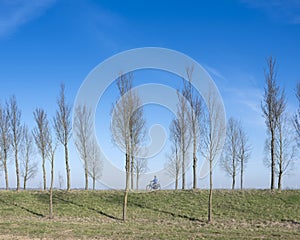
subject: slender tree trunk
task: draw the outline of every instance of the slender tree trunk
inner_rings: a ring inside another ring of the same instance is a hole
[[[49,218],[52,219],[53,217],[53,190],[54,174],[54,153],[51,157],[51,177],[50,190],[50,194],[49,209]]]
[[[128,148],[127,146],[126,161],[125,167],[126,169],[126,184],[124,193],[123,210],[123,221],[126,221],[127,219],[127,204],[129,189],[130,170],[130,157],[128,153],[129,151],[128,152]]]
[[[68,153],[68,145],[66,144],[64,145],[65,151],[65,160],[66,166],[67,182],[67,191],[71,190],[70,189],[70,170],[69,166]]]
[[[275,140],[274,131],[271,131],[271,190],[274,190],[275,180],[275,165],[274,150],[275,146],[274,141]]]
[[[15,190],[19,191],[20,189],[20,178],[19,171],[18,156],[18,149],[16,144],[15,151],[15,165],[16,169],[17,185],[17,189]]]
[[[282,188],[282,170],[279,171],[278,180],[278,190],[281,190]]]
[[[178,177],[178,172],[176,172],[175,183],[175,190],[178,190],[178,179],[179,175]]]
[[[128,196],[129,188],[125,189],[124,195],[123,210],[123,221],[125,222],[127,219],[127,204]],[[129,180],[128,183],[129,185]]]
[[[185,187],[185,143],[184,136],[182,136],[182,188],[184,191]]]
[[[130,168],[130,179],[131,183],[130,188],[132,190],[134,190],[134,153],[133,155],[134,150],[133,135],[133,131],[132,127],[133,121],[132,123],[131,118],[129,122],[130,134],[129,146],[129,150],[131,152],[127,152],[130,153],[129,160],[130,165],[129,170]]]
[[[139,172],[137,172],[136,175],[136,189],[138,192],[139,188]]]
[[[26,186],[28,174],[28,156],[26,156],[26,158],[25,171],[24,178],[23,189],[26,190]]]
[[[241,159],[241,165],[240,180],[240,188],[242,191],[243,187],[243,177],[244,165],[244,161],[245,160]]]
[[[46,190],[47,189],[46,184],[46,176],[45,161],[45,157],[43,153],[42,165],[43,173],[43,180],[44,190]]]
[[[88,169],[86,156],[85,158],[85,190],[88,190]]]
[[[93,190],[95,190],[95,187],[96,179],[97,178],[93,177]]]
[[[232,160],[233,166],[232,181],[232,190],[236,189],[235,188],[235,184],[236,172],[235,162],[235,160],[233,157],[233,162]]]
[[[282,148],[281,148],[279,164],[279,168],[278,181],[278,190],[281,190],[282,186],[282,177],[283,173],[282,164]]]
[[[4,157],[3,166],[5,174],[5,176],[6,190],[7,190],[9,189],[8,178],[7,161],[7,151],[8,150],[4,149]]]
[[[183,160],[182,167],[182,188],[184,191],[185,187],[185,165]]]
[[[196,143],[197,145],[196,136],[195,129],[193,129],[194,140],[193,141],[193,189],[196,189],[197,187],[197,155],[196,157],[197,152],[197,148]]]
[[[178,190],[179,178],[180,168],[178,152],[177,146],[175,143],[175,152],[176,162],[175,177],[175,190]]]
[[[278,168],[279,166],[278,181],[278,190],[281,190],[282,186],[282,182],[283,168],[282,163],[283,165],[283,141],[282,130],[283,132],[282,126],[283,125],[279,124],[279,164]]]
[[[133,190],[134,190],[134,157],[132,151],[131,153],[131,157],[130,170],[131,178],[130,176],[131,181],[131,185],[130,189]],[[131,147],[132,149],[132,144]]]
[[[212,162],[210,159],[210,184],[209,195],[208,210],[208,222],[209,224],[212,220],[212,189],[213,185],[212,180]]]
[[[52,188],[50,188],[50,195],[49,210],[49,218],[52,219],[53,217],[53,201],[52,203],[53,199],[52,195],[53,193]]]
[[[24,176],[23,189],[24,190],[26,190],[26,181],[27,181],[25,176]]]

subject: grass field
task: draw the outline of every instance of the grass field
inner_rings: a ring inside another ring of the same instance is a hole
[[[123,191],[74,191],[68,193],[61,191],[54,191],[54,219],[48,219],[48,193],[40,191],[24,191],[18,193],[14,191],[0,191],[0,239],[126,239],[236,239],[300,239],[300,190],[290,190],[273,193],[267,190],[251,190],[241,191],[213,190],[213,223],[206,224],[208,194],[207,190],[191,191],[166,191],[130,193],[128,201],[128,221],[125,223],[121,221],[122,213],[122,203]]]

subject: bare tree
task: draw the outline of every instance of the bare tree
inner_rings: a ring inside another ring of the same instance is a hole
[[[194,70],[193,66],[191,67],[187,67],[186,69],[188,84],[184,79],[184,83],[183,96],[185,96],[188,101],[190,105],[190,108],[187,108],[189,119],[191,121],[188,121],[190,126],[191,139],[193,147],[193,189],[197,189],[197,155],[199,143],[198,142],[200,130],[199,127],[199,120],[201,112],[202,107],[202,103],[200,98],[194,93],[192,85],[193,72]]]
[[[232,179],[232,190],[234,190],[235,186],[236,177],[238,169],[238,149],[240,144],[239,141],[239,122],[232,118],[232,117],[228,120],[227,127],[226,136],[226,140],[223,152],[223,156],[222,158],[221,165],[222,167],[225,171]]]
[[[240,188],[243,189],[243,177],[245,168],[247,162],[250,157],[251,149],[248,138],[242,127],[240,122],[231,117],[228,121],[227,125],[226,138],[221,165],[227,174],[232,177],[232,189],[236,188],[235,187],[235,180],[239,169],[240,171]]]
[[[53,192],[54,174],[54,168],[55,154],[57,146],[57,144],[53,139],[52,141],[51,133],[49,136],[46,149],[46,154],[50,162],[51,170],[50,188],[49,191],[49,218],[52,219],[53,217]],[[50,133],[50,130],[49,128],[48,131]]]
[[[179,126],[178,119],[173,119],[170,125],[170,135],[169,139],[171,142],[171,152],[167,157],[168,160],[165,166],[170,176],[175,178],[175,190],[177,190],[178,189],[179,177],[181,166],[180,147],[180,135],[181,135]]]
[[[147,159],[143,158],[142,158],[138,157],[140,158],[135,158],[134,167],[134,171],[136,178],[136,189],[138,192],[139,188],[139,179],[141,175],[147,171]]]
[[[170,177],[174,178],[175,182],[175,187],[174,185],[175,190],[178,190],[179,181],[179,177],[181,168],[181,164],[180,157],[177,151],[178,151],[178,149],[174,149],[174,147],[171,147],[171,153],[170,153],[166,155],[167,161],[165,164],[165,167],[167,171],[167,173]]]
[[[243,189],[243,178],[246,165],[251,154],[251,147],[249,143],[249,140],[247,135],[243,129],[241,125],[240,124],[238,131],[238,140],[239,138],[238,145],[237,154],[238,160],[240,164],[240,188]]]
[[[294,142],[295,137],[294,133],[291,128],[290,120],[287,116],[286,113],[279,118],[278,125],[277,133],[278,137],[277,137],[275,146],[276,150],[275,152],[276,160],[276,173],[278,177],[278,189],[281,190],[282,186],[282,180],[283,176],[289,172],[292,169],[297,156],[297,150],[296,145]]]
[[[5,174],[5,179],[6,189],[7,191],[9,187],[8,178],[8,167],[7,169],[8,161],[8,153],[10,148],[11,142],[10,123],[10,119],[9,117],[7,108],[3,108],[0,103],[0,148],[1,152],[0,154],[1,158],[0,158],[3,169]]]
[[[1,176],[2,170],[4,170],[3,167],[3,158],[2,153],[3,155],[2,150],[0,145],[0,171],[1,169],[0,174],[0,178]]]
[[[20,172],[23,179],[23,189],[26,190],[27,182],[31,179],[35,177],[37,170],[37,163],[32,161],[32,156],[34,153],[33,142],[33,138],[30,132],[29,131],[27,126],[24,126],[23,129],[22,139],[20,147],[21,151]]]
[[[37,108],[34,112],[34,117],[36,124],[35,128],[33,130],[33,135],[35,142],[40,154],[42,159],[43,179],[43,187],[45,191],[47,189],[46,184],[46,173],[45,162],[47,155],[47,147],[50,140],[49,139],[50,135],[49,130],[49,124],[46,113],[43,109]]]
[[[18,159],[19,149],[22,137],[21,113],[21,111],[18,107],[17,103],[16,98],[15,96],[12,96],[7,104],[8,113],[10,120],[11,131],[12,137],[11,145],[14,152],[15,162],[16,176],[17,182],[17,186],[16,188],[18,192],[20,189],[20,182],[19,163]]]
[[[54,122],[54,128],[56,132],[56,136],[59,142],[64,146],[65,158],[66,169],[67,185],[67,191],[71,190],[70,189],[70,171],[68,153],[68,142],[71,136],[71,109],[70,105],[67,104],[65,98],[65,88],[64,84],[61,84],[60,96],[57,100],[58,110],[56,111],[56,115],[53,122]]]
[[[212,222],[212,200],[213,178],[212,180],[213,174],[213,167],[217,157],[222,151],[222,136],[226,130],[226,126],[224,126],[221,120],[221,106],[217,104],[216,100],[216,96],[215,96],[209,91],[206,103],[208,113],[203,114],[203,118],[201,129],[201,146],[200,150],[205,160],[209,162],[209,190],[208,213],[208,222]]]
[[[277,78],[276,73],[276,60],[272,57],[267,58],[267,70],[265,70],[265,76],[266,86],[264,91],[263,102],[262,101],[261,106],[263,113],[263,117],[264,117],[268,132],[270,133],[270,150],[271,172],[271,190],[275,189],[274,188],[275,180],[275,148],[276,132],[278,120],[284,111],[286,107],[284,91],[281,91],[276,81]]]
[[[300,145],[300,81],[297,85],[296,92],[296,96],[298,100],[298,108],[296,114],[294,116],[294,122],[293,120],[294,127],[296,131],[296,135],[298,144],[298,148]]]
[[[123,221],[126,221],[127,215],[127,202],[129,189],[130,173],[130,152],[131,154],[130,147],[130,131],[129,122],[133,112],[133,103],[131,93],[124,95],[131,90],[132,86],[132,74],[125,74],[127,75],[121,74],[117,81],[117,85],[120,93],[121,100],[117,102],[113,108],[114,114],[118,118],[115,118],[113,127],[111,127],[112,133],[120,146],[122,146],[125,151],[125,163],[126,179],[124,195],[123,206]]]
[[[143,159],[135,159],[135,155],[136,156],[141,153],[139,152],[141,151],[140,146],[143,142],[145,138],[146,130],[145,124],[146,122],[144,118],[144,112],[142,107],[133,110],[132,116],[131,116],[129,121],[130,139],[130,155],[131,161],[130,165],[131,179],[131,188],[133,191],[134,187],[134,173],[138,173],[140,175],[142,172],[139,170],[143,171],[144,167],[143,165],[145,165]],[[132,96],[133,100],[133,107],[137,107],[140,102],[140,101],[139,97],[135,94]],[[140,176],[136,175],[136,179],[138,180]],[[138,161],[138,163],[135,162]]]
[[[75,140],[75,144],[79,152],[80,156],[84,163],[85,179],[85,190],[88,190],[88,178],[89,170],[88,166],[89,154],[89,145],[91,144],[92,126],[92,114],[91,109],[90,109],[85,105],[83,106],[78,106],[75,110],[74,126]]]
[[[101,155],[99,150],[97,146],[96,145],[95,140],[88,145],[89,158],[88,161],[88,172],[93,181],[93,190],[95,190],[96,182],[96,180],[100,178],[102,174],[102,168]]]
[[[141,146],[145,139],[146,133],[146,122],[144,118],[144,112],[143,108],[137,106],[142,102],[138,96],[135,92],[131,95],[133,106],[132,115],[129,120],[130,142],[130,155],[131,163],[130,161],[131,185],[131,190],[134,190],[134,174],[136,177],[136,189],[138,190],[139,179],[140,175],[146,171],[147,167],[147,163],[146,159],[142,157],[142,151]]]
[[[180,94],[179,91],[177,93],[179,102],[178,103],[177,108],[177,112],[178,126],[180,130],[180,145],[181,161],[182,167],[181,165],[182,183],[182,189],[185,189],[185,182],[186,178],[185,173],[186,175],[186,169],[185,169],[187,164],[186,160],[187,156],[187,151],[191,141],[191,136],[190,129],[188,125],[188,123],[190,119],[188,114],[189,114],[188,108],[189,108],[187,100],[185,96],[185,93],[183,89],[183,95]]]
[[[115,103],[112,113],[114,117],[112,122],[111,131],[114,138],[117,143],[124,149],[125,153],[125,159],[126,181],[124,194],[123,209],[123,220],[126,221],[127,211],[127,204],[128,194],[130,186],[130,176],[133,180],[134,172],[134,158],[136,154],[139,150],[139,146],[143,140],[143,136],[145,132],[145,121],[143,118],[143,111],[141,107],[141,101],[139,97],[136,92],[132,90],[132,84],[133,76],[131,72],[127,74],[121,74],[117,81],[117,85],[119,92],[120,96],[120,100]]]

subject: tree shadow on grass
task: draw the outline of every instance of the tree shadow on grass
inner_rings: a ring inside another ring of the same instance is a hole
[[[49,202],[49,193],[48,191],[40,190],[42,191],[33,194],[33,197],[38,201],[44,204],[48,204]]]
[[[54,198],[58,199],[60,201],[65,203],[74,205],[78,207],[84,208],[88,208],[87,209],[95,212],[111,219],[116,220],[123,220],[121,219],[116,217],[107,213],[106,213],[101,210],[96,209],[91,207],[85,206],[79,203],[74,202],[70,200],[67,200],[59,196],[54,196]]]
[[[163,213],[169,215],[173,216],[171,217],[176,217],[186,219],[190,221],[200,222],[204,224],[206,223],[206,222],[200,219],[189,216],[182,214],[180,214],[172,212],[165,210],[159,209],[154,207],[150,207],[139,203],[130,202],[132,203],[129,204],[134,205],[143,209],[146,209],[151,210],[155,212]]]
[[[16,203],[11,202],[7,202],[1,199],[0,198],[0,202],[1,202],[9,206],[13,206],[26,211],[29,213],[39,217],[44,217],[46,216],[42,214],[32,210],[23,206],[21,206]]]
[[[95,212],[111,219],[118,220],[123,220],[121,219],[97,209],[75,202],[69,199],[65,199],[64,196],[64,195],[68,193],[65,191],[60,191],[58,192],[54,192],[53,197],[53,201],[57,200],[56,201],[67,204],[71,204],[78,207],[83,208],[85,208],[91,211],[93,211]],[[38,200],[39,201],[46,204],[49,202],[49,196],[48,192],[45,192],[45,194],[37,194],[36,197]]]

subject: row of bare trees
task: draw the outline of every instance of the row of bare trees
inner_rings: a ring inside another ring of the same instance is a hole
[[[92,178],[93,184],[93,190],[95,190],[96,179],[97,180],[101,177],[102,173],[102,166],[100,150],[97,146],[95,141],[92,137],[92,114],[91,110],[85,105],[81,105],[83,106],[78,106],[75,110],[74,126],[75,142],[78,151],[83,162],[85,179],[85,190],[88,190],[89,182],[89,177]]]
[[[217,109],[214,96],[210,95],[206,103],[206,109],[202,105],[201,99],[197,98],[193,91],[191,82],[193,71],[193,67],[188,67],[186,70],[188,82],[184,80],[182,92],[178,92],[178,102],[176,118],[171,121],[170,128],[171,153],[167,155],[166,167],[169,173],[175,180],[175,189],[178,189],[180,175],[181,173],[182,189],[185,189],[185,181],[186,159],[189,158],[187,149],[192,143],[193,175],[193,189],[197,188],[197,153],[200,152],[204,159],[209,162],[210,168],[210,185],[208,215],[208,221],[212,220],[212,168],[217,155],[222,150],[221,166],[224,170],[232,179],[232,189],[235,189],[237,173],[240,173],[240,188],[243,189],[244,172],[252,150],[248,137],[242,126],[241,122],[231,117],[227,123],[227,131],[225,145],[221,150],[220,137],[222,132],[225,131],[225,126],[221,126],[218,115],[220,111]],[[265,76],[266,86],[261,106],[267,129],[267,137],[265,147],[266,152],[265,165],[271,169],[271,189],[274,189],[275,181],[275,177],[278,176],[278,189],[282,189],[282,179],[283,175],[289,172],[292,168],[297,156],[297,149],[296,138],[299,148],[300,136],[300,83],[298,84],[296,93],[299,103],[298,111],[292,119],[288,116],[286,108],[286,99],[284,90],[281,90],[277,83],[277,77],[276,60],[270,56],[267,60],[267,68],[265,71]]]
[[[282,180],[284,175],[289,173],[293,167],[298,155],[297,140],[299,147],[300,133],[300,82],[297,86],[296,95],[299,102],[298,112],[291,118],[288,114],[286,106],[286,98],[284,89],[281,89],[277,82],[277,68],[276,59],[270,56],[267,60],[267,67],[265,70],[265,88],[263,98],[261,105],[263,115],[267,129],[267,138],[265,142],[265,158],[263,159],[264,163],[271,171],[270,177],[271,175],[270,187],[272,191],[275,187],[276,177],[278,178],[277,185],[278,190],[282,189]],[[227,136],[222,158],[221,165],[225,171],[232,179],[232,189],[235,189],[235,179],[238,171],[240,171],[241,190],[243,187],[243,176],[245,165],[250,157],[251,149],[247,135],[242,128],[241,123],[233,118],[230,118],[227,124]]]
[[[300,104],[297,112],[293,119],[288,116],[286,105],[286,97],[284,89],[281,89],[277,82],[277,66],[276,59],[271,56],[267,60],[267,67],[265,71],[265,89],[261,106],[267,129],[267,137],[265,145],[266,156],[264,160],[266,166],[270,168],[271,172],[271,181],[270,189],[274,191],[276,182],[276,176],[278,177],[277,186],[279,190],[282,188],[282,176],[290,171],[297,156],[297,146],[295,140],[300,139],[299,130],[299,114]],[[298,83],[296,95],[300,103],[300,86]]]
[[[12,96],[6,103],[4,106],[0,105],[0,133],[1,137],[0,146],[0,157],[1,167],[5,174],[5,181],[6,189],[9,189],[8,174],[8,159],[10,154],[13,156],[15,165],[16,177],[16,187],[17,191],[20,190],[20,178],[23,177],[23,188],[26,189],[26,185],[29,179],[33,178],[36,174],[37,168],[37,164],[33,160],[33,156],[37,150],[42,159],[43,179],[43,187],[46,191],[46,160],[50,155],[54,155],[57,143],[55,142],[59,142],[64,146],[67,182],[67,190],[70,190],[70,172],[68,156],[68,143],[71,136],[71,120],[70,122],[71,107],[65,102],[65,88],[63,84],[61,86],[60,94],[57,100],[58,109],[54,118],[53,119],[53,127],[56,137],[52,139],[51,134],[51,127],[45,111],[38,107],[33,113],[36,126],[34,128],[31,132],[26,124],[21,121],[21,111],[17,103],[16,97]],[[36,145],[36,150],[33,145],[34,141]]]
[[[17,191],[20,190],[20,178],[23,177],[23,188],[26,189],[26,185],[28,180],[34,177],[36,172],[36,164],[32,160],[32,155],[34,151],[32,143],[32,136],[27,126],[21,122],[21,111],[18,106],[15,96],[12,96],[6,103],[4,106],[0,104],[0,133],[1,137],[0,142],[0,164],[1,168],[4,172],[5,178],[5,185],[6,191],[9,187],[8,166],[9,157],[10,153],[14,159],[16,175],[16,187]]]
[[[192,156],[193,176],[193,189],[197,189],[197,173],[198,153],[200,152],[209,167],[209,178],[210,186],[208,206],[208,221],[212,221],[212,200],[213,178],[213,167],[217,159],[217,156],[222,152],[222,136],[226,130],[221,119],[221,110],[216,101],[216,96],[212,93],[208,93],[206,101],[206,108],[204,108],[200,96],[194,93],[192,82],[193,76],[193,67],[187,67],[186,69],[187,81],[183,79],[183,86],[182,91],[177,90],[178,100],[176,118],[171,121],[170,128],[170,132],[171,152],[167,157],[166,167],[170,175],[175,178],[175,189],[178,190],[179,178],[181,172],[182,189],[185,189],[185,174],[189,162],[186,160]]]
[[[92,111],[85,105],[75,108],[74,129],[71,128],[71,108],[65,99],[65,88],[62,84],[57,102],[58,110],[50,123],[45,112],[41,107],[34,110],[34,118],[36,125],[32,132],[21,121],[21,112],[13,95],[4,106],[0,105],[0,165],[5,174],[6,189],[8,189],[8,176],[7,165],[9,153],[13,153],[17,182],[17,190],[20,190],[20,176],[23,177],[24,189],[26,188],[26,182],[36,174],[36,164],[32,158],[34,151],[33,140],[42,159],[43,179],[43,189],[47,190],[46,177],[46,160],[50,160],[51,172],[50,195],[50,216],[52,216],[52,193],[53,185],[55,152],[59,143],[64,147],[67,185],[67,190],[70,190],[70,174],[68,144],[73,129],[75,144],[83,161],[85,177],[85,189],[88,189],[89,176],[93,181],[93,189],[95,189],[96,180],[101,177],[101,154],[92,136]],[[175,178],[175,189],[178,189],[180,177],[182,189],[186,189],[186,171],[189,166],[188,159],[192,159],[193,175],[193,189],[197,189],[197,176],[198,152],[202,155],[209,167],[209,184],[208,221],[212,220],[213,167],[218,157],[223,151],[221,165],[225,171],[232,179],[232,189],[235,189],[237,173],[240,173],[241,189],[243,188],[243,177],[246,165],[251,153],[251,148],[248,137],[240,122],[230,117],[226,128],[220,120],[221,109],[212,93],[207,93],[206,106],[203,106],[200,96],[194,92],[192,81],[194,71],[193,67],[186,67],[187,81],[183,79],[183,87],[181,91],[177,91],[178,100],[176,116],[170,124],[170,135],[171,149],[166,166],[170,174]],[[147,168],[147,163],[143,156],[143,150],[142,145],[145,140],[146,124],[141,99],[133,88],[133,73],[119,75],[117,82],[120,98],[113,106],[112,111],[114,118],[111,126],[111,130],[114,140],[125,152],[125,163],[126,181],[124,194],[123,219],[127,219],[127,202],[129,190],[134,188],[134,177],[138,188],[139,177]],[[290,168],[295,159],[297,148],[293,140],[292,121],[300,141],[300,109],[291,122],[286,112],[286,102],[284,90],[281,90],[276,81],[276,60],[270,57],[267,62],[267,68],[265,72],[266,86],[261,107],[267,128],[268,136],[266,143],[266,149],[267,155],[265,159],[266,164],[271,170],[271,189],[274,189],[276,174],[278,178],[278,189],[282,188],[282,177]],[[225,146],[223,150],[221,136],[227,131]],[[297,85],[297,95],[300,105],[300,85]],[[56,137],[51,137],[53,131]]]
[[[0,109],[1,142],[1,154],[0,152],[1,166],[5,173],[5,177],[6,189],[8,189],[8,172],[7,167],[8,155],[10,150],[13,152],[15,163],[17,183],[17,192],[20,188],[20,176],[23,177],[23,188],[26,189],[27,181],[36,175],[36,163],[32,161],[34,152],[33,137],[41,154],[43,161],[44,184],[46,184],[45,159],[48,158],[51,164],[51,174],[50,197],[50,210],[49,214],[52,218],[52,193],[54,173],[54,162],[55,150],[57,145],[53,143],[46,113],[41,109],[36,109],[34,113],[34,117],[37,125],[31,134],[27,126],[21,123],[21,112],[17,105],[16,99],[13,95],[7,103],[5,108]],[[46,190],[46,185],[43,186]]]
[[[200,97],[194,93],[192,82],[193,74],[193,67],[186,67],[187,81],[183,79],[183,87],[182,91],[177,91],[178,100],[176,116],[172,121],[170,125],[170,134],[169,139],[171,143],[171,152],[167,157],[166,167],[170,175],[175,178],[175,189],[178,190],[179,179],[179,175],[181,172],[182,189],[186,189],[186,169],[188,164],[187,159],[191,156],[188,156],[190,146],[192,149],[193,175],[193,189],[197,189],[197,164],[198,160],[197,156],[199,148],[200,127],[199,129],[200,118],[203,111],[202,102]]]
[[[26,185],[29,179],[33,178],[36,174],[37,170],[37,163],[32,160],[37,149],[42,161],[43,181],[43,189],[47,190],[46,173],[46,161],[48,158],[50,165],[50,170],[49,205],[49,217],[53,217],[52,199],[53,191],[55,153],[59,143],[63,145],[65,154],[65,160],[67,185],[67,191],[71,189],[70,182],[70,171],[69,162],[68,145],[71,135],[71,108],[65,99],[65,86],[62,84],[57,102],[58,108],[51,124],[44,109],[40,108],[36,108],[33,113],[35,124],[34,130],[30,131],[27,125],[21,122],[21,111],[18,106],[14,95],[6,102],[5,106],[0,105],[0,133],[1,137],[0,142],[0,166],[3,170],[5,174],[5,179],[6,189],[9,189],[8,176],[8,160],[10,152],[14,157],[15,163],[17,190],[20,190],[20,177],[23,177],[23,188],[26,189]],[[93,179],[93,189],[95,189],[95,182],[98,177],[101,170],[97,160],[101,157],[98,150],[94,146],[89,146],[89,170],[90,175]],[[52,136],[52,132],[55,133],[55,137]],[[35,142],[36,148],[33,147]]]
[[[267,138],[265,144],[265,151],[266,155],[264,159],[264,163],[271,171],[270,177],[271,175],[270,187],[272,191],[275,188],[276,176],[278,177],[277,186],[279,190],[282,188],[282,177],[292,169],[297,157],[298,148],[295,139],[299,144],[300,134],[299,128],[300,110],[300,104],[299,105],[298,111],[292,119],[288,114],[286,107],[286,98],[284,89],[281,89],[277,82],[277,70],[276,59],[270,56],[267,60],[267,67],[265,71],[265,82],[266,86],[264,92],[263,99],[261,106],[267,129]],[[232,178],[232,189],[234,189],[237,171],[240,170],[241,190],[243,187],[243,174],[246,163],[250,156],[251,150],[246,133],[242,130],[241,123],[231,117],[227,124],[227,137],[222,159],[221,164],[226,173]],[[298,83],[296,95],[300,103],[300,85]]]

